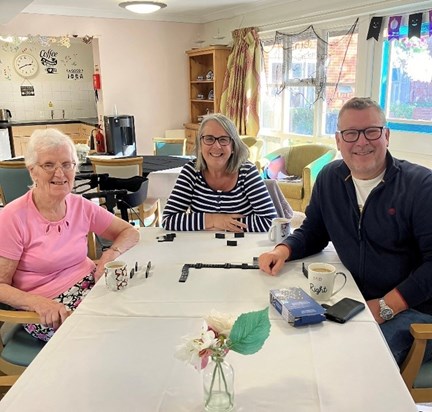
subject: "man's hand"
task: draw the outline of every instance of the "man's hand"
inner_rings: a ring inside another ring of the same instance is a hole
[[[279,272],[290,255],[290,250],[287,246],[281,245],[277,245],[273,251],[267,252],[259,256],[259,266],[261,270],[270,275],[275,275]]]

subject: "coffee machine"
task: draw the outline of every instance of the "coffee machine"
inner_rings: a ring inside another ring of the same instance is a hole
[[[126,156],[136,156],[136,143],[135,134],[134,117],[130,115],[119,115],[117,116],[104,116],[104,122],[106,138],[106,149],[108,154],[121,157]]]

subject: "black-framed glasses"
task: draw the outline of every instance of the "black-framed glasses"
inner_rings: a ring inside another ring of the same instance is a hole
[[[51,163],[47,163],[41,164],[37,163],[37,165],[41,167],[45,172],[49,173],[53,173],[59,168],[61,168],[64,173],[70,172],[74,170],[76,166],[76,162],[63,162],[62,164],[58,165]]]
[[[361,132],[368,141],[372,141],[377,140],[382,136],[382,131],[387,128],[384,126],[378,127],[370,127],[363,129],[348,129],[336,132],[341,133],[342,139],[346,142],[351,143],[355,142],[359,139]]]
[[[205,144],[210,146],[213,145],[217,140],[219,144],[221,146],[228,146],[231,142],[232,140],[230,136],[223,136],[217,137],[210,135],[205,135],[201,137],[202,142]]]

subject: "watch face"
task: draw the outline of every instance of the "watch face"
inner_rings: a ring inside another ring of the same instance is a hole
[[[393,311],[388,307],[383,307],[385,308],[381,309],[380,314],[381,318],[387,321],[393,318]]]
[[[25,77],[32,77],[37,73],[38,69],[38,63],[36,59],[32,55],[25,53],[19,55],[15,58],[14,65],[15,69],[20,76]]]

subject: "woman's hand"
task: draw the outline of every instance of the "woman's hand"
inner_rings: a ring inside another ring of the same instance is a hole
[[[266,252],[259,256],[259,268],[266,273],[270,275],[275,275],[279,272],[290,255],[290,249],[286,246],[282,245],[278,245],[275,249],[269,252]]]
[[[62,323],[69,317],[72,312],[67,309],[64,305],[55,301],[39,296],[34,296],[32,304],[34,311],[39,315],[42,324],[55,330],[59,328]]]
[[[240,214],[229,214],[209,213],[205,213],[205,226],[207,230],[210,229],[224,230],[232,232],[243,232],[248,226],[236,219],[244,218],[244,215]]]

